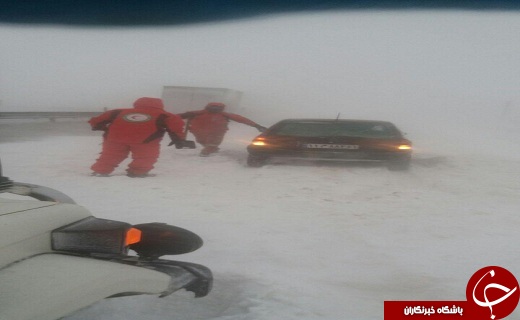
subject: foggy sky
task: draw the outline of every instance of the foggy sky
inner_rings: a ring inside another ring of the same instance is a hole
[[[162,86],[195,86],[228,88],[244,92],[242,105],[248,113],[263,117],[334,117],[339,113],[352,117],[407,118],[419,112],[425,119],[432,116],[448,118],[445,114],[459,110],[456,115],[471,118],[478,113],[488,115],[519,108],[520,102],[520,14],[516,12],[438,11],[377,11],[345,12],[278,15],[239,21],[181,26],[126,28],[95,28],[0,25],[0,107],[2,111],[67,110],[96,111],[105,108],[127,107],[139,96],[161,96]]]

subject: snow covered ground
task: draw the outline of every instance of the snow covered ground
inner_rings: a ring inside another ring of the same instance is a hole
[[[164,146],[152,178],[132,179],[123,175],[124,165],[111,178],[97,178],[88,176],[90,166],[100,149],[99,133],[91,132],[84,121],[32,122],[0,123],[0,153],[5,175],[16,181],[45,185],[63,191],[98,217],[137,223],[159,221],[193,230],[205,240],[204,246],[196,252],[168,258],[204,264],[213,270],[215,279],[213,291],[205,298],[195,299],[187,292],[178,292],[168,297],[140,296],[105,300],[64,319],[71,320],[131,320],[200,319],[239,320],[382,319],[384,300],[465,300],[466,283],[476,270],[489,265],[502,266],[520,278],[520,257],[518,253],[520,215],[520,147],[517,140],[518,132],[471,130],[466,127],[456,131],[438,130],[434,134],[425,127],[401,126],[415,144],[416,152],[411,172],[392,172],[383,167],[371,165],[297,164],[274,164],[259,168],[245,167],[246,145],[257,134],[255,129],[237,124],[232,126],[220,154],[209,158],[197,157],[198,150],[178,150]],[[509,318],[518,319],[520,312],[518,308]]]

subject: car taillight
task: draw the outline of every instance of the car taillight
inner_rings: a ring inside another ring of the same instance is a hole
[[[80,253],[124,254],[128,253],[130,245],[138,243],[141,239],[141,231],[124,222],[89,217],[64,227],[54,230],[51,234],[51,245],[53,250]]]

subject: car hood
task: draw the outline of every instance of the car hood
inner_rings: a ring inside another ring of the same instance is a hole
[[[31,210],[55,205],[58,204],[55,202],[51,202],[31,200],[18,200],[4,199],[0,199],[0,216],[19,212]]]

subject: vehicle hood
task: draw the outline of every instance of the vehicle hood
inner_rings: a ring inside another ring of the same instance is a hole
[[[52,251],[51,244],[51,235],[52,231],[58,228],[86,218],[91,216],[90,212],[78,205],[53,202],[32,201],[22,200],[10,200],[0,199],[0,269],[11,263],[22,260],[28,257]]]
[[[38,201],[28,200],[30,201],[24,200],[0,199],[0,216],[8,214],[36,209],[44,207],[53,206],[59,203],[54,202]]]

